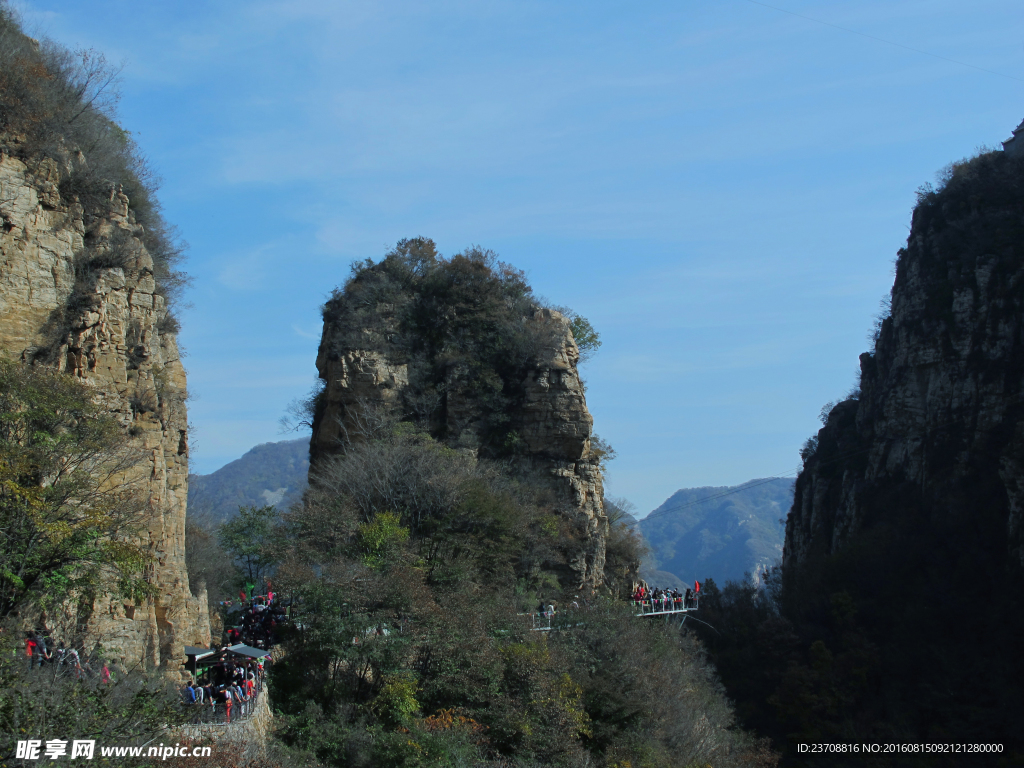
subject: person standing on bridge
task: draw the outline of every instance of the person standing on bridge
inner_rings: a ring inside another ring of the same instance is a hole
[[[231,713],[233,701],[233,697],[228,687],[223,685],[221,692],[221,695],[225,704],[226,709],[225,722],[230,724],[231,720]]]

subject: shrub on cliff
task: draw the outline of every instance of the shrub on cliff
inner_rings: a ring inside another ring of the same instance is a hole
[[[639,529],[634,515],[635,505],[626,498],[604,496],[603,507],[609,523],[604,574],[606,586],[610,589],[612,594],[623,596],[632,593],[633,583],[640,573],[643,560],[649,554],[650,549]],[[607,455],[614,455],[614,451],[595,435],[596,440],[602,444]]]
[[[302,556],[307,561],[322,562],[341,557],[367,563],[398,563],[395,535],[386,536],[388,544],[368,542],[382,538],[385,527],[392,532],[401,526],[411,534],[405,548],[412,548],[431,585],[488,585],[526,577],[530,569],[560,561],[560,556],[549,544],[558,531],[556,520],[543,507],[544,499],[527,486],[504,477],[498,466],[474,458],[470,452],[451,449],[410,425],[392,423],[352,446],[343,454],[326,459],[314,468],[304,504],[288,516],[293,538],[303,543]],[[554,532],[545,522],[556,522]]]
[[[140,575],[148,557],[134,539],[134,529],[148,502],[135,481],[141,479],[135,468],[146,456],[130,443],[117,421],[92,401],[92,391],[69,376],[0,359],[0,586],[0,619],[31,605],[57,606],[75,593],[88,603],[97,592],[114,591],[127,597],[143,595],[149,587]]]
[[[236,565],[240,578],[240,586],[251,584],[261,587],[278,563],[280,546],[278,527],[279,513],[274,506],[250,507],[239,507],[238,515],[220,526],[217,533],[219,542],[224,551]]]
[[[288,515],[291,547],[274,577],[275,587],[293,598],[299,626],[285,641],[288,652],[273,668],[270,680],[273,700],[281,715],[283,741],[333,766],[516,765],[674,766],[680,764],[755,765],[750,739],[733,727],[729,706],[696,644],[670,628],[635,618],[626,605],[602,598],[556,597],[551,569],[563,555],[554,545],[571,534],[544,506],[547,492],[506,476],[501,466],[445,446],[424,433],[382,417],[343,453],[316,466],[303,504]],[[561,632],[532,632],[528,613],[542,600],[557,602]]]
[[[183,724],[190,713],[181,706],[181,699],[171,682],[162,676],[149,676],[136,670],[129,671],[110,661],[113,674],[110,682],[103,683],[96,668],[91,676],[76,677],[71,668],[54,663],[29,669],[24,649],[9,634],[0,638],[0,759],[3,765],[35,765],[34,761],[16,759],[16,741],[21,740],[40,740],[44,749],[48,740],[66,740],[67,756],[71,754],[73,740],[95,740],[95,760],[100,761],[100,746],[135,746],[152,741],[170,728]],[[103,759],[103,764],[122,765],[130,762]],[[139,765],[136,758],[130,764]]]

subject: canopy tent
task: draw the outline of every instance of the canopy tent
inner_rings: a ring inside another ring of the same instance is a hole
[[[216,653],[214,650],[190,646],[185,645],[184,648],[185,655],[188,657],[193,657],[197,660]]]
[[[216,653],[214,650],[191,646],[184,646],[184,651],[188,661],[191,661],[193,676],[198,677],[198,665],[199,660],[212,656]]]
[[[238,658],[252,660],[270,656],[270,652],[265,650],[251,647],[244,644],[237,644],[217,650],[211,650],[189,646],[185,646],[185,652],[194,675],[198,678],[198,667],[206,668],[233,657]]]
[[[232,653],[250,658],[259,658],[266,657],[271,655],[269,651],[248,646],[244,644],[237,644],[223,648],[223,651]]]

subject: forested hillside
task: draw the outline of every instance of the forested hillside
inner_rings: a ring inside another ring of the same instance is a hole
[[[304,503],[282,518],[274,587],[294,599],[303,630],[287,637],[270,681],[284,743],[331,766],[512,765],[771,765],[771,755],[733,725],[730,708],[695,639],[671,626],[636,617],[629,603],[618,598],[636,571],[639,544],[625,525],[604,523],[600,498],[583,509],[573,492],[600,489],[600,458],[575,369],[578,352],[568,320],[538,303],[522,275],[479,249],[443,258],[429,240],[404,241],[381,261],[362,263],[327,305],[319,369],[331,381],[309,401],[317,453]],[[546,413],[542,425],[562,443],[536,440],[533,411]],[[555,612],[551,632],[534,630],[538,606]],[[573,468],[590,460],[588,480]],[[575,453],[577,465],[560,463]]]
[[[793,503],[793,479],[753,480],[740,486],[681,489],[639,522],[638,526],[651,550],[648,567],[654,579],[657,571],[668,572],[685,583],[712,578],[719,583],[743,580],[748,574],[755,578],[782,557],[783,521]]]
[[[194,521],[200,520],[207,524],[217,524],[232,518],[241,506],[257,506],[274,505],[283,510],[299,499],[307,484],[309,443],[306,439],[259,444],[236,460],[207,475],[193,474],[189,476],[188,506],[190,515]]]

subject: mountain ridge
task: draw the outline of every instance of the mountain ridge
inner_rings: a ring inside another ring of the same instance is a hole
[[[667,574],[685,583],[711,578],[720,583],[743,580],[748,574],[754,578],[781,557],[783,537],[782,521],[792,503],[794,480],[785,478],[764,478],[751,480],[736,486],[705,486],[678,490],[657,508],[635,523],[652,551],[644,563],[644,572],[651,578],[665,580]]]
[[[189,474],[188,513],[195,518],[202,518],[203,522],[216,525],[231,519],[241,506],[274,506],[283,509],[299,499],[306,487],[309,464],[307,438],[257,444],[240,457],[209,474]]]

